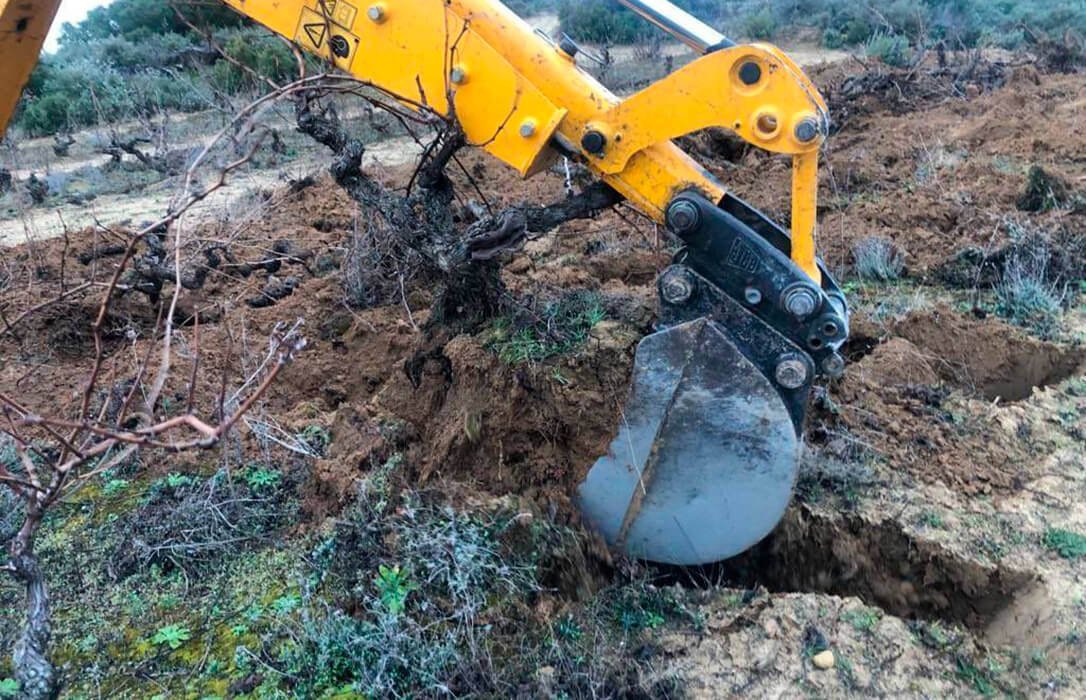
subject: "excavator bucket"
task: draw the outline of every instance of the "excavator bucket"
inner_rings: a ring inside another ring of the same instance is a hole
[[[801,442],[784,402],[771,381],[738,349],[723,326],[707,318],[701,318],[646,336],[637,348],[630,395],[618,433],[607,455],[597,460],[577,493],[583,513],[613,547],[635,557],[663,563],[691,565],[713,562],[738,554],[762,539],[778,523],[789,503],[797,474]]]

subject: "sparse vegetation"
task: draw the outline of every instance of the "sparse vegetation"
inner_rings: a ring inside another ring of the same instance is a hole
[[[882,617],[881,611],[873,608],[855,608],[844,613],[840,619],[850,624],[855,629],[859,631],[870,631],[876,626]]]
[[[996,309],[1000,315],[1019,325],[1030,328],[1042,336],[1048,336],[1053,334],[1063,313],[1067,292],[1066,286],[1059,281],[1050,279],[1049,270],[1050,255],[1045,241],[1032,237],[1012,252],[1004,264],[999,280],[995,285]]]
[[[543,304],[539,310],[522,309],[510,316],[498,319],[493,324],[488,347],[498,353],[502,361],[512,364],[536,363],[552,356],[572,351],[583,343],[594,326],[606,317],[600,298],[592,292],[574,291],[569,292],[554,300]]]
[[[711,24],[750,39],[766,39],[787,28],[814,27],[823,30],[823,43],[827,48],[868,47],[868,55],[877,55],[893,65],[910,55],[910,44],[932,45],[940,41],[968,47],[991,45],[1012,49],[1022,46],[1028,40],[1022,26],[1059,35],[1068,29],[1086,34],[1086,8],[1078,4],[1054,4],[1041,0],[993,3],[982,0],[880,0],[868,3],[842,3],[837,0],[765,0],[761,2],[716,2],[698,0],[680,3]],[[648,24],[622,10],[597,2],[576,4],[558,1],[563,30],[580,39],[626,43],[643,40]]]
[[[879,282],[895,281],[900,279],[905,269],[905,256],[901,248],[887,239],[876,237],[870,237],[862,240],[853,248],[852,253],[856,274],[863,280]]]

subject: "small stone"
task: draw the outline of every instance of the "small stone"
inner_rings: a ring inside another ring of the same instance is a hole
[[[830,650],[825,650],[813,656],[812,661],[815,667],[823,670],[827,670],[833,668],[835,664],[835,658],[833,652]]]

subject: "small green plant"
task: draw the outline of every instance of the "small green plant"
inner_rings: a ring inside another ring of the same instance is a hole
[[[191,485],[195,483],[195,479],[191,476],[185,474],[171,473],[165,477],[165,482],[168,487],[172,489],[176,489]]]
[[[409,571],[397,565],[391,566],[379,565],[378,573],[374,580],[382,605],[391,616],[398,616],[405,608],[408,595],[419,588],[418,584],[411,580]]]
[[[299,435],[300,439],[321,456],[331,443],[331,437],[329,432],[324,426],[317,424],[313,424],[306,427]]]
[[[110,479],[103,488],[103,494],[108,497],[116,495],[124,491],[128,487],[129,483],[126,479]]]
[[[981,669],[964,657],[959,656],[956,660],[957,672],[958,677],[970,684],[979,694],[986,696],[995,695],[997,691],[989,671]]]
[[[253,491],[262,491],[274,489],[279,483],[281,479],[281,474],[276,471],[264,468],[254,464],[255,465],[251,465],[245,477],[247,483]]]
[[[556,627],[558,635],[565,639],[572,641],[580,640],[583,636],[583,631],[572,615],[568,615],[559,621]]]
[[[881,618],[879,611],[873,608],[857,608],[845,612],[841,617],[842,621],[849,623],[856,631],[869,631],[875,627]]]
[[[1086,536],[1072,531],[1056,528],[1049,528],[1043,536],[1043,543],[1046,548],[1055,552],[1064,559],[1073,560],[1086,556]]]
[[[19,691],[19,686],[18,682],[11,678],[6,678],[0,681],[0,697],[6,698],[9,697],[15,697]]]
[[[301,603],[301,597],[295,594],[290,594],[281,597],[272,602],[272,610],[278,615],[283,616],[288,615],[299,607]]]
[[[905,269],[905,257],[903,251],[891,241],[880,237],[867,237],[858,242],[852,251],[857,275],[863,280],[881,282],[888,282],[900,279]]]
[[[487,346],[491,350],[496,351],[503,362],[514,365],[538,362],[552,356],[570,352],[587,340],[590,330],[607,316],[596,293],[581,291],[574,291],[544,305],[541,312],[535,314],[521,313],[496,320],[492,326]]]
[[[160,628],[151,639],[151,642],[157,646],[163,645],[167,645],[173,650],[180,648],[185,642],[191,639],[191,635],[190,631],[187,627],[176,624],[172,624]]]

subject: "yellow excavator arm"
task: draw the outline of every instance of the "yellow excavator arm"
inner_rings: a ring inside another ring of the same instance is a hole
[[[663,224],[687,245],[658,281],[662,328],[639,345],[623,424],[609,454],[597,462],[578,492],[586,517],[617,549],[650,559],[684,564],[713,561],[749,548],[776,524],[788,503],[797,468],[806,400],[815,374],[838,374],[844,366],[838,350],[848,334],[847,305],[836,283],[816,258],[815,241],[818,153],[830,126],[826,103],[800,67],[777,47],[761,43],[738,45],[665,0],[618,0],[701,54],[695,60],[626,99],[618,98],[575,63],[579,47],[565,36],[559,42],[533,28],[496,0],[221,0],[228,5],[352,75],[443,114],[455,114],[469,140],[528,177],[546,168],[560,155],[578,159],[641,211]],[[671,141],[707,126],[728,129],[757,147],[793,158],[790,232],[786,231],[737,198]],[[8,121],[60,1],[56,0],[0,0],[0,126]]]

